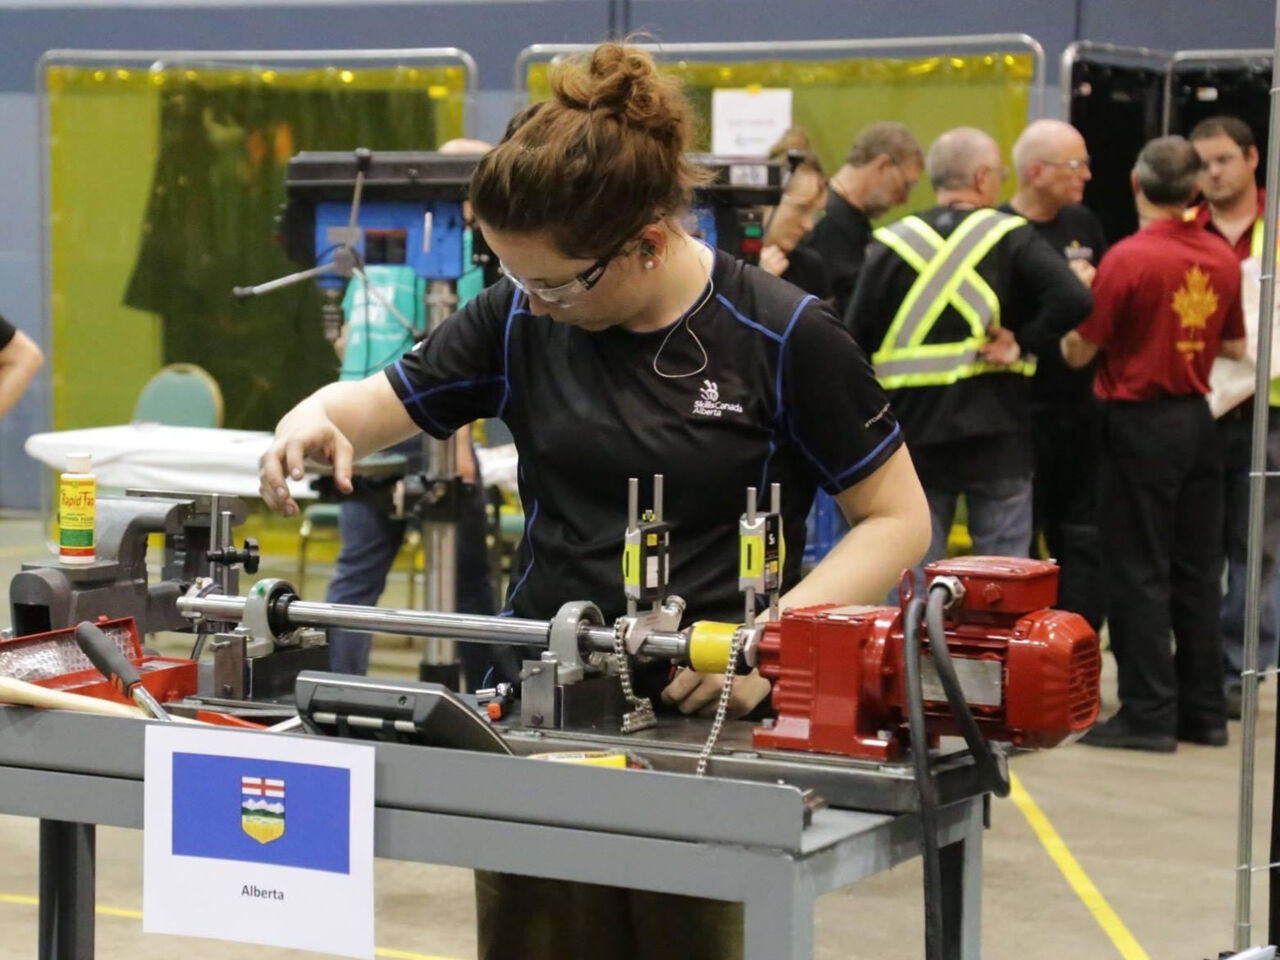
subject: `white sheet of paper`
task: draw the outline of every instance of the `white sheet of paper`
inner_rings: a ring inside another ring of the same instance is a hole
[[[712,92],[712,153],[719,155],[744,156],[765,156],[770,148],[791,125],[792,111],[792,91],[787,88],[717,88]]]
[[[314,951],[363,958],[374,957],[373,819],[375,747],[327,739],[149,724],[145,739],[143,932],[193,936]]]

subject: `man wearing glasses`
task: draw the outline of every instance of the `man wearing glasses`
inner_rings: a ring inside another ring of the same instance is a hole
[[[1035,357],[1057,349],[1057,340],[1087,317],[1093,303],[1089,293],[1060,255],[1021,217],[994,210],[1005,175],[997,143],[983,131],[962,126],[942,134],[930,148],[925,165],[939,205],[876,231],[845,321],[870,358],[900,422],[930,506],[933,538],[924,563],[944,557],[959,495],[964,493],[975,553],[1025,557],[1031,536],[1033,455],[1029,382],[1035,370]]]
[[[844,316],[872,237],[872,221],[906,203],[922,172],[923,158],[920,144],[903,124],[892,122],[879,122],[866,127],[854,139],[845,162],[829,180],[824,216],[801,242],[801,246],[815,250],[825,266],[834,296],[834,308],[837,316]]]
[[[1036,555],[1042,533],[1047,556],[1055,558],[1061,567],[1058,606],[1081,614],[1097,629],[1102,623],[1104,606],[1096,519],[1101,407],[1092,390],[1093,369],[1071,370],[1056,349],[1040,353],[1031,389],[1035,473],[1033,495],[1034,528],[1031,550]],[[1012,199],[999,209],[1025,218],[1089,288],[1108,243],[1098,216],[1082,205],[1085,184],[1092,178],[1085,140],[1071,124],[1056,120],[1039,120],[1029,125],[1015,142],[1012,155],[1020,186]]]

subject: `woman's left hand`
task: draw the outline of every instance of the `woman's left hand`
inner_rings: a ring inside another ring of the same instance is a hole
[[[661,693],[662,701],[675,706],[686,715],[714,716],[724,683],[724,674],[702,674],[689,669],[682,669]],[[731,719],[743,716],[751,711],[770,694],[772,684],[755,670],[751,674],[735,676],[727,716]]]

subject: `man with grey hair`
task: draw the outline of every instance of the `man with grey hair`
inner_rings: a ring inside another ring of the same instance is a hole
[[[845,321],[873,363],[898,418],[931,508],[934,535],[925,563],[944,557],[959,495],[965,494],[975,551],[988,555],[1026,556],[1031,534],[1032,453],[1029,384],[1036,365],[1029,355],[1057,349],[1058,339],[1086,317],[1093,303],[1087,290],[1058,255],[1023,218],[994,210],[1004,176],[999,148],[988,134],[968,126],[943,133],[929,149],[926,165],[939,205],[876,231]]]
[[[1141,150],[1131,176],[1141,229],[1114,246],[1101,263],[1093,285],[1095,306],[1088,320],[1062,340],[1063,356],[1078,368],[1099,357],[1094,390],[1103,403],[1103,437],[1099,518],[1111,646],[1118,668],[1120,711],[1085,734],[1085,744],[1171,753],[1179,740],[1220,747],[1228,742],[1219,623],[1223,496],[1221,439],[1205,398],[1215,356],[1242,357],[1246,345],[1241,304],[1240,268],[1231,250],[1184,213],[1196,192],[1202,161],[1189,141],[1177,136],[1154,139]]]
[[[872,237],[871,222],[906,202],[919,179],[923,165],[921,146],[905,125],[893,122],[879,122],[866,127],[855,137],[844,163],[829,180],[824,217],[802,241],[801,246],[814,250],[822,259],[831,283],[837,316],[844,316]]]
[[[1038,555],[1042,535],[1046,556],[1055,558],[1060,566],[1058,607],[1082,614],[1096,630],[1102,625],[1103,605],[1097,522],[1097,495],[1101,408],[1092,391],[1093,370],[1068,368],[1057,349],[1040,354],[1031,387],[1031,409],[1035,455],[1032,555]],[[1042,119],[1029,124],[1014,143],[1012,154],[1020,185],[1012,200],[999,209],[1024,217],[1067,262],[1087,288],[1108,245],[1102,223],[1082,202],[1085,185],[1091,179],[1090,162],[1084,138],[1073,126],[1060,120]]]

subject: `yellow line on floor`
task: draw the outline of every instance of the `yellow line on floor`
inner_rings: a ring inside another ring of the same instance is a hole
[[[1112,942],[1124,960],[1151,960],[1147,954],[1090,879],[1047,817],[1016,776],[1010,771],[1011,798],[1030,825],[1045,849],[1077,895]]]
[[[375,949],[375,956],[388,958],[388,960],[455,960],[447,957],[379,947]],[[140,911],[96,905],[95,912],[99,915],[139,920],[143,917]],[[38,898],[24,895],[0,893],[0,903],[6,903],[25,906],[38,906]]]

